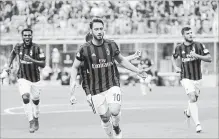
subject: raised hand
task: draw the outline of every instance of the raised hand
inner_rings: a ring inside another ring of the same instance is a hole
[[[24,61],[31,62],[33,62],[33,60],[30,56],[25,54],[24,57]]]
[[[136,58],[140,58],[141,56],[141,51],[136,51],[134,55],[135,57]]]

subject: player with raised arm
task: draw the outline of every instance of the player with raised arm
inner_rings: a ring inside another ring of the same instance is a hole
[[[25,113],[28,119],[30,124],[29,131],[30,133],[34,133],[34,131],[38,130],[39,126],[39,120],[38,122],[39,114],[39,109],[40,95],[41,89],[39,88],[40,74],[39,67],[44,68],[45,66],[45,57],[44,52],[40,51],[40,46],[32,42],[33,35],[32,37],[33,30],[29,29],[24,29],[21,34],[22,34],[23,43],[19,43],[15,45],[15,46],[11,52],[9,59],[9,63],[7,69],[7,71],[9,71],[15,57],[18,56],[19,68],[17,75],[18,79],[18,87],[23,101],[23,105]]]
[[[181,32],[184,38],[184,42],[176,47],[172,59],[173,67],[175,68],[176,72],[181,73],[181,83],[184,88],[187,95],[189,99],[188,103],[188,107],[184,112],[185,115],[188,120],[190,119],[190,115],[192,117],[196,126],[196,132],[198,133],[202,131],[201,125],[199,120],[198,111],[197,101],[200,94],[200,83],[202,78],[201,67],[201,61],[210,62],[212,61],[210,54],[207,48],[202,43],[193,41],[193,36],[192,31],[190,27],[185,27],[183,28],[182,28]],[[178,67],[177,62],[177,60],[180,60],[180,66],[182,67]]]
[[[85,91],[87,98],[87,100],[90,106],[92,106],[91,99],[91,95],[89,91],[88,84],[88,79],[87,79],[89,75],[88,68],[86,68],[86,65],[85,67],[84,62],[81,62],[79,69],[78,68],[79,72],[80,78],[82,82],[81,84],[84,91]],[[124,57],[126,58],[126,60],[130,61],[141,57],[141,51],[137,51],[132,55]],[[88,33],[85,38],[86,42],[91,41],[93,37],[92,34]],[[119,77],[119,72],[117,71],[116,73],[118,74],[118,79]],[[78,84],[80,84],[79,82]]]
[[[74,104],[75,98],[74,94],[75,90],[77,70],[82,62],[87,66],[89,74],[88,83],[90,93],[92,97],[91,99],[95,108],[96,112],[100,115],[101,120],[101,124],[104,129],[106,133],[110,138],[114,138],[113,130],[114,130],[116,138],[121,138],[122,134],[119,126],[120,116],[121,102],[122,98],[121,93],[119,79],[117,73],[116,74],[117,67],[115,63],[115,60],[123,66],[128,69],[132,71],[137,73],[140,77],[146,77],[146,73],[142,70],[140,70],[134,66],[129,62],[121,55],[117,45],[114,41],[105,39],[103,39],[104,33],[104,24],[101,19],[95,18],[90,23],[90,27],[93,37],[92,41],[90,41],[82,45],[80,49],[76,55],[76,58],[74,62],[72,67],[71,80],[71,97],[70,101]],[[110,122],[112,118],[112,123]]]

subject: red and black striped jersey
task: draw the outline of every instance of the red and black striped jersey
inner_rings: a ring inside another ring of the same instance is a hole
[[[40,74],[39,67],[35,64],[31,62],[28,62],[24,60],[24,56],[25,54],[30,56],[32,58],[36,60],[45,60],[45,55],[43,51],[41,50],[40,49],[39,45],[33,43],[29,46],[25,46],[25,44],[23,43],[19,44],[16,44],[12,51],[12,52],[18,56],[19,67],[17,75],[18,78],[23,78],[32,82],[36,82],[40,80]]]
[[[195,51],[195,53],[196,53],[203,56],[209,54],[209,50],[204,46],[204,44],[197,42],[193,42],[192,44],[187,46],[183,43],[178,45],[175,49],[175,51],[173,55],[174,59],[180,57],[181,61],[181,78],[185,78],[193,80],[198,80],[202,79],[201,66],[201,61],[200,59],[196,59],[191,57],[190,54],[191,51]]]
[[[104,38],[103,44],[99,46],[94,45],[91,40],[81,46],[79,50],[76,55],[76,59],[77,59],[84,62],[84,66],[88,67],[87,68],[88,75],[87,81],[91,95],[95,95],[99,93],[103,92],[107,90],[113,86],[120,86],[118,75],[117,71],[118,71],[116,64],[114,60],[116,56],[120,53],[119,49],[117,45],[114,41],[110,40],[105,40]]]
[[[87,96],[88,95],[90,94],[89,87],[89,83],[90,79],[88,79],[89,77],[88,70],[84,64],[84,60],[83,62],[81,62],[79,69],[80,78],[82,79],[82,87],[84,90]]]

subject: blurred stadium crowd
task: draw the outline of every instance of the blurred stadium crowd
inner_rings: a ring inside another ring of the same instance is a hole
[[[93,16],[101,16],[106,22],[106,34],[112,35],[135,34],[156,34],[160,35],[165,34],[180,35],[180,30],[183,25],[190,25],[196,34],[204,34],[213,35],[218,34],[218,0],[206,0],[202,1],[194,0],[163,0],[127,1],[90,1],[77,0],[69,1],[57,0],[39,1],[35,0],[31,1],[27,0],[18,0],[14,1],[0,1],[0,18],[1,32],[10,35],[10,33],[19,32],[24,28],[30,27],[34,30],[36,34],[53,35],[60,34],[61,31],[69,34],[67,35],[84,35],[88,30],[88,23]]]

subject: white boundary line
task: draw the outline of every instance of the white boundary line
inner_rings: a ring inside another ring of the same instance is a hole
[[[45,112],[41,112],[39,113],[44,114],[61,113],[65,113],[78,112],[76,113],[83,112],[91,112],[92,110],[91,108],[87,109],[88,108],[79,109],[75,109],[75,106],[71,106],[70,104],[49,104],[45,105],[41,105],[40,107],[46,107],[63,106],[67,106],[72,107],[72,110],[59,110]],[[173,106],[169,105],[164,105],[166,106],[148,106],[132,107],[122,107],[122,110],[139,110],[156,109],[163,109],[180,108],[184,106],[179,105],[171,105]],[[24,115],[24,112],[13,112],[14,110],[23,109],[23,106],[19,106],[21,107],[14,107],[8,108],[4,110],[4,113],[1,113],[1,116],[8,115]],[[218,106],[216,105],[212,105],[210,106],[205,106],[200,108],[218,108]],[[79,104],[81,106],[87,106],[84,104],[85,105],[81,104],[81,105]]]

